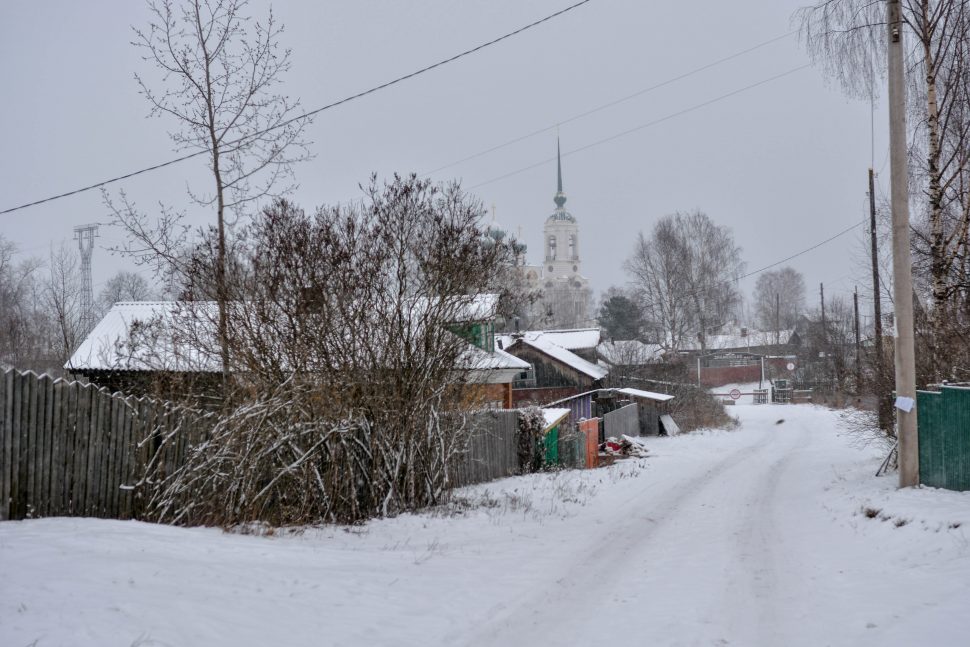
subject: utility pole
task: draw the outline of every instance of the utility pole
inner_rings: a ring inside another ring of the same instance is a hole
[[[861,361],[861,354],[860,349],[861,347],[858,296],[858,290],[856,286],[853,294],[854,310],[855,355],[856,391],[857,395],[861,393],[862,378]]]
[[[821,315],[821,321],[822,335],[823,345],[827,346],[827,332],[825,314],[824,286],[821,282],[820,285],[820,293]]]
[[[906,128],[903,35],[900,0],[887,0],[888,74],[888,97],[889,101],[893,254],[894,300],[896,329],[895,342],[895,373],[897,398],[905,398],[897,401],[897,425],[899,476],[900,488],[919,485],[919,472],[915,372],[915,355],[910,237]]]
[[[780,345],[780,297],[779,293],[776,293],[776,314],[775,318],[776,340],[776,345]]]
[[[878,424],[880,429],[889,431],[892,421],[891,403],[887,392],[885,364],[884,356],[881,302],[881,289],[879,273],[874,172],[871,167],[868,172],[870,217],[871,260],[872,270],[874,314],[874,339],[875,387],[873,391],[877,399]]]
[[[94,239],[97,235],[98,224],[88,224],[74,227],[75,238],[78,242],[81,264],[80,321],[81,335],[85,336],[94,328],[93,292],[91,262],[94,245]]]

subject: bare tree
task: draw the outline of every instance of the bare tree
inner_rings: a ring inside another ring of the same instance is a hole
[[[153,299],[155,294],[148,282],[142,275],[135,272],[120,270],[106,282],[99,295],[98,300],[102,312],[109,310],[114,303],[125,301],[143,301]]]
[[[687,338],[694,337],[706,348],[706,337],[733,318],[742,300],[736,281],[745,269],[740,247],[736,245],[729,229],[715,224],[705,213],[695,211],[665,216],[657,222],[649,238],[640,233],[633,254],[624,265],[632,280],[631,286],[639,296],[643,312],[658,341],[667,349],[680,349]]]
[[[141,91],[152,106],[152,114],[173,117],[179,126],[170,135],[178,151],[198,151],[206,153],[212,180],[208,188],[188,190],[193,203],[216,210],[213,293],[207,296],[217,302],[219,310],[219,342],[224,370],[229,368],[227,268],[227,235],[231,219],[243,215],[254,201],[287,192],[293,163],[309,157],[302,134],[308,119],[299,117],[299,105],[274,91],[290,65],[290,51],[280,48],[278,40],[282,31],[271,11],[264,23],[254,21],[243,13],[247,6],[246,0],[148,0],[152,21],[143,29],[135,29],[134,44],[158,73],[157,79],[136,75]],[[105,196],[108,207],[132,241],[123,249],[144,261],[160,263],[169,272],[184,272],[182,251],[188,231],[183,213],[165,207],[155,225],[123,195],[117,204]]]
[[[753,297],[754,314],[761,329],[766,331],[771,330],[777,331],[793,327],[805,308],[805,289],[803,276],[790,266],[761,273],[756,282]]]
[[[939,352],[953,334],[965,327],[968,308],[965,275],[970,224],[970,89],[970,5],[964,0],[901,0],[902,17],[910,35],[907,65],[910,75],[909,109],[915,129],[911,146],[911,175],[921,190],[915,192],[921,202],[924,223],[916,228],[916,269],[926,271],[933,302],[928,324],[937,342],[932,345],[937,379],[945,372],[944,364],[952,365],[951,356]],[[800,11],[797,16],[809,52],[832,74],[849,94],[873,99],[876,94],[876,83],[885,71],[886,49],[884,3],[867,0],[824,0]]]
[[[79,270],[80,260],[75,247],[63,243],[57,248],[52,248],[50,254],[47,279],[43,286],[43,298],[51,324],[56,335],[53,345],[58,362],[62,365],[66,362],[81,341],[82,330],[81,325],[81,305],[80,301],[81,281]]]
[[[0,233],[0,364],[27,369],[46,369],[47,346],[44,342],[47,330],[46,322],[39,301],[39,286],[37,274],[42,265],[41,260],[34,258],[18,259],[16,244],[6,240]]]
[[[228,288],[231,298],[228,309],[233,385],[210,440],[193,452],[185,466],[160,481],[151,503],[156,518],[186,523],[229,524],[259,519],[273,523],[304,523],[321,520],[352,522],[377,514],[389,514],[435,502],[451,482],[451,468],[465,441],[463,412],[480,405],[483,385],[476,382],[476,367],[489,356],[489,333],[483,325],[495,312],[479,294],[494,285],[511,260],[513,245],[486,239],[480,224],[484,209],[454,186],[436,187],[411,175],[382,185],[373,180],[362,203],[320,209],[311,215],[282,199],[263,211],[242,236]],[[218,324],[208,305],[189,301],[168,319],[180,335],[197,340],[186,347],[199,349],[212,340]],[[198,281],[207,285],[215,268],[203,258],[216,252],[212,245],[198,248]]]

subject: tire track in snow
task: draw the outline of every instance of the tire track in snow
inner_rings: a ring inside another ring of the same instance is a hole
[[[620,586],[624,579],[641,570],[649,572],[664,542],[658,536],[667,536],[669,542],[677,541],[677,532],[670,529],[677,525],[688,534],[691,519],[699,507],[709,507],[711,496],[716,500],[725,496],[724,482],[745,481],[749,472],[761,473],[757,467],[763,455],[777,452],[778,432],[770,428],[738,431],[752,435],[747,444],[718,459],[701,473],[682,480],[673,480],[662,492],[652,491],[649,495],[654,507],[632,513],[625,509],[615,516],[605,532],[598,533],[584,548],[564,558],[565,571],[526,592],[492,607],[484,615],[485,626],[465,644],[482,645],[528,642],[532,640],[547,643],[553,638],[556,642],[583,641],[583,633],[599,609],[606,616],[607,610],[624,592]],[[729,587],[737,574],[728,563],[738,557],[734,548],[725,559],[723,581]],[[780,453],[784,456],[774,464],[779,478],[785,460],[794,447],[785,447]],[[745,490],[768,485],[758,477]],[[721,598],[719,586],[707,593]],[[550,629],[550,614],[554,614],[557,622]],[[454,636],[454,642],[462,642],[462,636]],[[653,483],[645,482],[644,487],[652,487]]]
[[[775,630],[779,623],[779,615],[784,612],[784,605],[779,605],[780,597],[778,569],[781,564],[779,556],[782,535],[777,523],[780,485],[783,477],[788,474],[792,462],[811,439],[811,434],[800,425],[793,428],[779,428],[774,439],[787,445],[783,454],[774,458],[761,478],[751,483],[740,525],[734,534],[734,550],[736,555],[719,605],[708,610],[708,623],[716,624],[722,611],[732,607],[732,602],[740,598],[738,588],[742,586],[748,594],[746,598],[745,613],[736,613],[722,619],[727,626],[727,634],[735,637],[744,636],[744,645],[773,645],[784,644],[784,637]]]

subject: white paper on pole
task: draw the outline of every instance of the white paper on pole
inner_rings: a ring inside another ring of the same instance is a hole
[[[895,403],[895,407],[900,410],[908,413],[912,410],[915,403],[914,399],[909,397],[903,396],[897,396]]]

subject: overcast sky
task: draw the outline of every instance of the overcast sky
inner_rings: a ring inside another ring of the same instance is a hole
[[[567,208],[578,218],[583,269],[597,292],[628,281],[621,268],[638,231],[646,231],[665,213],[698,208],[732,230],[752,271],[834,235],[867,215],[866,174],[874,156],[882,195],[888,188],[886,114],[876,105],[874,144],[870,136],[870,104],[844,98],[814,67],[572,154],[568,153],[804,65],[809,58],[793,35],[714,68],[560,126]],[[494,179],[555,157],[556,123],[791,31],[791,14],[808,0],[738,0],[734,2],[645,2],[641,0],[595,0],[541,26],[417,78],[319,115],[308,131],[316,158],[295,168],[300,188],[292,198],[305,208],[358,197],[370,173],[428,172],[538,129],[551,129],[507,147],[434,173],[434,180],[458,179],[494,211],[498,222],[529,245],[531,262],[540,262],[542,223],[554,207],[555,161],[500,179]],[[0,8],[0,124],[4,153],[0,158],[0,210],[69,190],[172,158],[171,119],[147,118],[148,104],[138,93],[133,73],[150,70],[131,44],[131,27],[147,23],[146,5],[138,0],[62,1],[4,0]],[[274,2],[274,12],[287,28],[281,41],[292,50],[293,67],[282,89],[309,110],[399,76],[495,37],[571,4],[570,0],[359,0],[352,2]],[[74,225],[108,220],[98,192],[94,191],[2,216],[2,234],[29,254],[46,255],[50,244],[71,239]],[[818,283],[825,282],[827,294],[849,293],[866,275],[858,265],[859,235],[853,232],[790,263],[805,275],[809,304],[817,301]],[[180,208],[187,206],[186,185],[206,186],[204,163],[193,160],[116,186],[148,210],[160,201]],[[98,248],[93,261],[95,290],[114,272],[132,263]],[[102,227],[100,246],[119,243],[121,232]],[[269,3],[252,2],[252,14],[262,17]],[[214,216],[197,209],[191,214],[201,224]],[[750,295],[754,277],[742,287]]]

